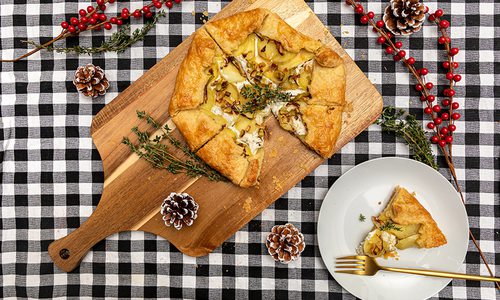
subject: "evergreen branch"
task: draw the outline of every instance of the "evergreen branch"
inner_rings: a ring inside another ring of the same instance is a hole
[[[414,116],[406,113],[404,110],[388,106],[383,109],[381,116],[375,123],[381,126],[383,131],[395,133],[398,136],[402,137],[413,153],[413,158],[430,166],[435,169],[439,169],[431,148],[431,145],[427,137],[425,132]]]

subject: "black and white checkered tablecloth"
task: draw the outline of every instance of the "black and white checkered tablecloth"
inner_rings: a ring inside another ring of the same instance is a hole
[[[88,218],[99,201],[103,183],[102,165],[89,133],[92,117],[108,103],[202,24],[203,11],[208,11],[211,17],[219,11],[228,1],[186,1],[172,10],[143,41],[121,54],[111,53],[91,56],[40,52],[21,62],[0,64],[1,109],[0,130],[1,197],[0,248],[0,298],[105,297],[238,298],[353,298],[332,279],[321,260],[316,237],[316,221],[322,200],[331,184],[346,170],[366,160],[383,156],[409,156],[407,147],[391,135],[382,134],[379,127],[373,125],[302,181],[208,256],[199,258],[186,257],[162,238],[140,232],[126,232],[114,235],[94,247],[75,272],[68,274],[55,268],[46,252],[49,243],[66,235]],[[458,84],[456,100],[460,103],[462,118],[457,124],[454,153],[458,176],[466,197],[470,225],[497,276],[500,276],[500,161],[500,101],[494,99],[500,96],[500,39],[500,2],[491,0],[426,1],[433,12],[438,6],[453,14],[451,18],[453,43],[462,50],[457,57],[464,79]],[[422,119],[422,106],[413,89],[414,81],[401,64],[395,64],[375,42],[377,36],[366,26],[361,25],[350,8],[341,1],[317,0],[309,4],[383,95],[385,104],[408,109]],[[90,1],[44,0],[40,1],[0,0],[0,57],[6,59],[27,52],[21,40],[46,41],[60,32],[59,24],[89,5]],[[308,245],[300,260],[287,266],[275,264],[268,255],[263,242],[272,225],[292,222],[302,230]],[[436,27],[426,24],[422,31],[403,41],[417,61],[425,60],[432,81],[444,84],[443,71],[439,66],[445,55],[438,47]],[[76,67],[91,62],[104,68],[112,86],[106,96],[91,100],[79,95],[71,82]],[[454,280],[435,297],[446,299],[498,299],[499,295],[491,283],[469,282]],[[471,242],[464,265],[467,273],[487,275],[486,270]],[[85,35],[58,45],[98,45],[115,30]],[[143,1],[119,1],[108,6],[109,13],[119,11],[122,7],[141,8]],[[379,16],[388,1],[361,1]],[[143,23],[133,21],[133,28]],[[440,172],[449,177],[444,167]]]

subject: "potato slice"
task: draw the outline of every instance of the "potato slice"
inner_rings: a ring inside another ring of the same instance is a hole
[[[396,248],[403,250],[412,247],[418,247],[417,243],[416,242],[419,237],[419,234],[414,234],[398,241],[397,245],[396,243]]]
[[[404,225],[394,224],[395,227],[400,229],[401,230],[391,229],[390,229],[386,231],[394,235],[399,239],[404,239],[410,236],[417,234],[419,230],[421,225],[419,224],[414,224]]]
[[[231,63],[229,63],[229,64],[221,69],[221,74],[224,79],[231,83],[240,82],[242,82],[246,80],[241,74],[237,67]]]

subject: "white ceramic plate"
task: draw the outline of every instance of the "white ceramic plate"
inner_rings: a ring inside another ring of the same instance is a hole
[[[377,260],[381,265],[439,270],[454,272],[461,272],[468,245],[468,220],[466,212],[458,194],[450,183],[438,172],[424,164],[410,159],[391,157],[371,160],[356,166],[341,176],[331,187],[322,204],[319,216],[317,229],[319,247],[323,261],[334,278],[340,285],[356,297],[363,299],[426,299],[436,294],[449,283],[452,279],[437,278],[380,271],[374,276],[364,276],[334,273],[335,258],[355,254],[355,249],[372,228],[371,216],[378,215],[385,207],[395,186],[399,185],[415,192],[419,201],[431,214],[446,237],[448,242],[445,246],[431,249],[407,249],[399,252],[399,260],[378,258]],[[360,213],[367,217],[364,222],[359,221]]]

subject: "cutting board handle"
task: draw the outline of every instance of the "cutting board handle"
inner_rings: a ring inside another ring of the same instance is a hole
[[[102,223],[101,218],[97,218],[93,215],[86,221],[80,227],[64,237],[51,243],[48,248],[48,252],[57,267],[66,272],[70,272],[78,266],[83,258],[94,245],[115,232],[112,227]]]

